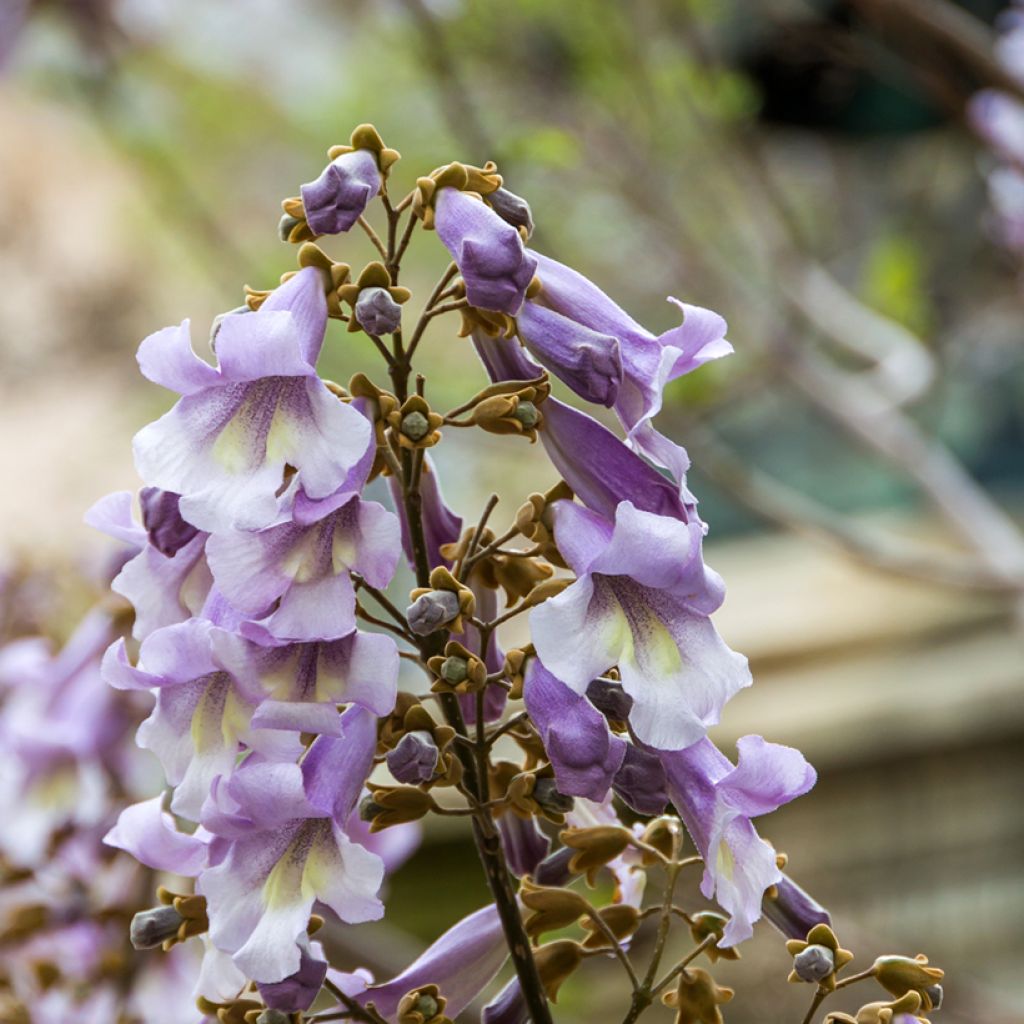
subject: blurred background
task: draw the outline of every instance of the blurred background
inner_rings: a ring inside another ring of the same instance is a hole
[[[747,731],[801,747],[821,773],[817,789],[764,824],[768,837],[790,856],[790,873],[831,909],[840,937],[864,965],[881,952],[926,953],[948,972],[943,1021],[1024,1021],[1024,800],[1024,673],[1019,625],[1024,607],[1024,374],[1020,192],[1005,178],[1023,163],[972,111],[983,89],[1024,96],[1024,64],[1002,34],[1013,27],[1000,0],[505,0],[247,0],[0,0],[0,626],[5,640],[42,632],[61,642],[97,595],[96,566],[108,550],[81,518],[99,495],[137,486],[129,452],[132,432],[166,408],[170,397],[137,377],[133,351],[147,333],[190,316],[200,339],[214,314],[240,304],[242,283],[270,288],[294,260],[275,232],[281,201],[319,173],[328,147],[368,120],[402,153],[393,191],[448,160],[497,161],[507,186],[532,204],[537,248],[582,270],[656,333],[675,324],[666,295],[715,309],[728,319],[736,355],[672,385],[658,426],[689,449],[703,518],[712,525],[706,555],[730,586],[718,625],[731,645],[750,656],[757,684],[734,700],[716,737],[725,746]],[[389,923],[361,928],[355,946],[385,971],[487,897],[469,845],[457,828],[429,831],[422,849],[393,879]],[[508,519],[522,495],[552,482],[541,455],[482,434],[438,449],[450,501],[469,519],[494,489]],[[738,986],[731,1022],[799,1021],[808,994],[784,983],[789,958],[767,926],[738,965],[723,964],[718,979]],[[467,345],[448,324],[433,327],[422,354],[432,397],[455,404],[483,383]],[[620,990],[617,976],[593,963],[563,990],[559,1020],[595,1020]],[[374,366],[371,352],[340,331],[327,344],[321,371],[339,380]],[[447,262],[433,238],[416,235],[404,281],[421,297]],[[373,252],[355,237],[331,251],[357,265]]]

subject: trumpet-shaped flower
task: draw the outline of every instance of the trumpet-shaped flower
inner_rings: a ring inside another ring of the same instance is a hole
[[[324,336],[328,310],[318,269],[306,267],[272,293],[257,312],[229,314],[222,320],[215,338],[217,368],[197,357],[190,346],[188,323],[152,334],[141,344],[137,358],[145,377],[184,396],[169,412],[137,433],[134,444],[137,469],[147,484],[181,495],[180,510],[185,520],[202,530],[255,529],[271,524],[279,514],[286,466],[295,470],[287,495],[300,485],[311,498],[320,499],[337,492],[366,451],[372,430],[367,420],[332,394],[317,376],[314,367]]]
[[[656,336],[641,326],[593,283],[576,271],[540,253],[530,253],[536,258],[542,287],[535,301],[577,328],[575,335],[568,327],[556,331],[549,322],[544,350],[531,343],[529,328],[523,339],[543,363],[545,349],[554,357],[550,368],[584,398],[593,401],[586,379],[558,372],[563,358],[571,358],[572,347],[580,345],[582,331],[607,361],[618,359],[622,374],[611,401],[633,447],[677,474],[686,468],[685,453],[653,429],[650,422],[660,409],[666,384],[706,363],[731,353],[733,348],[725,338],[726,326],[724,319],[712,311],[671,299],[683,315],[683,324]]]
[[[399,523],[395,515],[375,502],[366,502],[344,490],[322,502],[310,501],[301,492],[296,499],[293,518],[256,532],[234,531],[212,535],[207,545],[208,560],[219,591],[242,613],[258,620],[267,633],[280,640],[331,640],[345,636],[355,630],[355,594],[349,572],[358,571],[372,586],[383,587],[389,584],[401,552]]]
[[[197,890],[206,896],[212,943],[231,955],[246,976],[258,982],[274,983],[296,974],[302,965],[301,937],[305,934],[314,900],[320,900],[348,924],[377,919],[384,913],[377,894],[385,868],[380,858],[349,838],[344,828],[371,768],[376,742],[376,720],[367,710],[355,706],[344,713],[342,737],[319,736],[300,765],[256,759],[246,763],[227,779],[217,779],[201,817],[203,826],[224,842],[219,861],[199,875]]]
[[[768,813],[810,790],[817,775],[797,749],[766,742],[759,736],[746,736],[737,741],[738,761],[736,766],[707,738],[683,750],[658,752],[665,770],[669,795],[706,864],[701,889],[706,898],[713,898],[731,915],[720,944],[731,947],[751,936],[753,923],[761,917],[764,891],[782,879],[773,848],[759,837],[750,819]]]
[[[575,584],[530,612],[531,633],[538,655],[549,671],[576,693],[584,696],[591,681],[617,665],[625,692],[634,700],[628,719],[637,737],[649,746],[676,750],[697,742],[715,724],[725,703],[751,681],[746,659],[728,649],[708,617],[720,604],[724,593],[719,577],[704,566],[701,555],[701,523],[687,523],[636,509],[630,502],[619,503],[614,524],[579,506],[563,501],[553,505],[556,543],[578,578]]]
[[[104,655],[103,670],[107,682],[119,689],[157,689],[155,710],[138,729],[138,745],[153,751],[159,758],[169,782],[176,787],[171,809],[195,820],[216,776],[230,774],[243,745],[281,756],[297,756],[301,749],[298,738],[279,731],[253,729],[250,718],[265,694],[251,679],[233,670],[240,660],[235,649],[239,638],[203,620],[194,619],[152,633],[141,645],[138,668],[130,664],[123,639],[115,642]]]
[[[315,235],[336,234],[348,231],[358,220],[372,200],[380,191],[382,178],[376,155],[370,149],[355,149],[340,155],[325,167],[317,179],[301,186],[300,192],[307,223]]]
[[[133,635],[140,640],[159,628],[181,622],[198,613],[206,600],[212,581],[204,556],[207,534],[198,531],[180,517],[179,496],[147,487],[140,495],[144,525],[137,524],[132,517],[130,492],[117,492],[99,500],[85,516],[85,521],[91,526],[126,543],[132,552],[111,584],[111,589],[127,599],[135,610]]]

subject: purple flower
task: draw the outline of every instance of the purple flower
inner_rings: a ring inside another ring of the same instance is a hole
[[[355,630],[355,594],[349,572],[359,571],[373,587],[386,587],[390,582],[400,554],[400,530],[397,518],[384,507],[343,492],[320,502],[308,501],[302,493],[297,496],[292,519],[253,533],[237,531],[214,534],[207,543],[207,555],[216,584],[228,601],[242,613],[258,620],[267,633],[280,640],[330,640],[345,636]]]
[[[308,266],[275,290],[257,312],[225,316],[216,335],[217,368],[196,357],[190,345],[188,323],[153,334],[141,344],[137,358],[145,377],[184,396],[167,414],[135,435],[135,459],[140,474],[148,484],[181,495],[180,512],[186,520],[204,531],[268,526],[278,516],[284,499],[280,497],[286,465],[295,469],[287,495],[301,486],[309,497],[319,500],[335,493],[364,456],[371,441],[371,425],[357,411],[340,402],[316,376],[314,365],[324,338],[327,309],[319,270]]]
[[[209,861],[209,842],[201,836],[177,831],[173,816],[163,809],[163,795],[144,801],[130,805],[122,810],[115,825],[108,831],[103,840],[105,844],[127,851],[141,863],[155,870],[168,872],[187,877],[196,877]]]
[[[768,813],[810,790],[817,775],[798,750],[764,741],[760,736],[746,736],[737,741],[738,761],[736,767],[708,738],[682,750],[659,752],[666,775],[669,795],[706,864],[701,889],[704,897],[713,898],[731,915],[720,944],[729,947],[751,937],[753,922],[761,917],[764,891],[782,879],[773,848],[758,836],[750,819]]]
[[[578,497],[591,509],[611,520],[620,501],[628,499],[644,510],[687,520],[695,517],[694,502],[682,486],[682,476],[675,482],[660,473],[629,448],[607,428],[589,415],[550,397],[543,405],[543,426],[539,435],[550,460]],[[473,344],[492,382],[535,379],[542,370],[521,349],[504,339],[489,338],[481,332],[473,332]]]
[[[496,820],[502,839],[502,844],[508,865],[514,875],[521,878],[526,875],[531,875],[548,854],[551,842],[538,826],[534,818],[524,819],[513,813],[506,813]]]
[[[380,1015],[390,1022],[395,1022],[399,1003],[408,992],[430,985],[438,986],[440,996],[446,1000],[445,1016],[455,1019],[487,985],[505,962],[508,953],[497,909],[494,905],[488,905],[462,919],[442,935],[419,957],[402,972],[387,982],[370,986],[355,997],[363,1006],[372,1003]]]
[[[219,862],[201,873],[196,890],[206,895],[212,944],[229,953],[246,976],[258,982],[273,983],[297,974],[302,965],[301,938],[306,931],[314,900],[320,900],[348,924],[377,919],[384,912],[377,895],[384,869],[380,858],[349,838],[343,829],[371,768],[376,742],[375,716],[355,706],[344,714],[342,738],[320,736],[312,745],[302,764],[249,760],[229,778],[217,780],[200,820],[206,829],[226,842]]]
[[[629,806],[638,813],[647,816],[659,815],[664,811],[669,799],[667,791],[665,774],[658,757],[654,752],[633,744],[627,744],[623,761],[612,782],[612,787],[617,795]]]
[[[751,681],[746,659],[728,649],[708,617],[720,604],[724,593],[720,579],[703,564],[701,553],[702,528],[699,522],[688,524],[639,510],[626,500],[616,510],[614,526],[598,515],[568,501],[554,504],[555,542],[578,578],[575,584],[530,612],[531,637],[546,669],[582,697],[592,680],[617,665],[625,692],[633,699],[629,722],[641,742],[664,749],[677,749],[694,744],[719,717],[724,704]]]
[[[414,731],[406,733],[396,747],[388,753],[386,758],[388,769],[396,780],[402,783],[413,784],[428,782],[435,776],[440,752],[430,733],[425,731]]]
[[[775,883],[773,896],[766,895],[763,901],[763,914],[786,938],[804,940],[811,929],[818,924],[832,925],[832,920],[829,912],[786,875],[782,874],[779,880]]]
[[[268,1007],[287,1013],[307,1010],[320,992],[327,973],[327,964],[322,958],[318,958],[310,948],[307,940],[301,935],[298,940],[300,952],[300,965],[297,971],[280,981],[272,983],[261,983],[257,985],[260,995]]]
[[[296,756],[302,751],[297,737],[279,731],[254,729],[251,724],[252,714],[265,694],[242,672],[237,671],[239,638],[204,621],[195,619],[152,633],[141,645],[138,668],[130,665],[123,640],[115,641],[103,659],[103,673],[108,683],[118,689],[158,689],[155,710],[138,729],[138,745],[153,751],[160,760],[170,784],[176,787],[172,805],[174,812],[196,819],[214,778],[231,773],[242,745],[283,756]]]
[[[587,278],[568,267],[538,253],[530,253],[536,258],[542,287],[536,301],[581,330],[575,336],[568,327],[555,328],[553,318],[547,318],[545,346],[564,352],[585,336],[610,359],[613,343],[617,343],[617,357],[621,362],[621,383],[612,397],[617,415],[625,428],[629,444],[666,467],[678,477],[688,461],[679,448],[654,430],[650,422],[661,408],[664,385],[708,362],[733,352],[725,337],[726,323],[717,313],[670,298],[683,314],[683,323],[657,337],[641,326]],[[550,368],[585,399],[594,400],[576,386],[587,380],[559,373],[558,362],[565,356],[557,355]],[[545,357],[535,350],[542,363]]]
[[[596,332],[532,300],[526,300],[517,318],[517,332],[525,347],[543,364],[585,401],[611,407],[615,402],[624,376],[618,340],[614,337]]]
[[[252,721],[253,727],[339,735],[341,727],[336,705],[346,703],[358,704],[377,715],[389,714],[395,702],[399,669],[399,656],[394,640],[383,634],[355,631],[337,641],[297,643],[270,646],[243,640],[235,646],[233,667],[237,674],[257,682],[267,696],[255,711]]]
[[[434,225],[441,240],[457,265],[465,283],[466,296],[471,306],[515,316],[523,304],[525,294],[537,267],[537,260],[526,251],[518,231],[506,222],[475,195],[452,187],[444,187],[439,190],[434,201],[435,213]]]
[[[426,453],[420,480],[421,511],[429,565],[433,568],[438,565],[450,567],[451,563],[441,555],[440,548],[444,545],[457,542],[462,534],[462,519],[449,508],[442,493],[437,468],[430,455]],[[415,570],[412,547],[400,481],[393,475],[388,477],[390,492],[401,523],[402,546],[411,569]]]
[[[380,192],[382,178],[375,153],[367,149],[356,149],[339,156],[325,167],[317,179],[301,186],[300,193],[308,225],[315,235],[337,234],[348,231],[358,220],[374,197]]]
[[[147,487],[140,495],[140,502],[146,502],[142,495],[149,491],[149,527],[136,525],[131,512],[132,501],[130,492],[117,492],[99,500],[85,516],[85,521],[91,526],[126,543],[133,552],[111,584],[111,589],[126,598],[136,611],[132,634],[139,640],[160,628],[180,622],[198,613],[206,600],[212,581],[204,556],[207,534],[196,531],[177,514],[178,496]]]
[[[585,698],[557,678],[535,656],[527,665],[523,692],[526,709],[541,735],[546,751],[554,769],[559,791],[568,796],[585,797],[599,802],[606,797],[613,778],[622,764],[626,749],[626,742],[610,733],[604,718]]]

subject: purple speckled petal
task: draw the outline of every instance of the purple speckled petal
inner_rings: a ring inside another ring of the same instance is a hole
[[[515,316],[522,306],[527,288],[537,267],[536,259],[526,253],[519,232],[504,221],[477,197],[450,187],[440,189],[435,200],[435,226],[439,237],[458,266],[465,283],[467,299],[472,306]]]
[[[335,234],[347,231],[354,225],[381,188],[381,176],[375,155],[370,150],[358,149],[341,155],[327,165],[318,178],[301,186],[300,193],[309,227],[316,235]]]
[[[622,764],[626,749],[626,742],[611,733],[604,718],[588,701],[553,676],[538,658],[532,658],[528,664],[524,685],[524,701],[531,718],[539,731],[554,769],[558,790],[567,796],[578,796],[600,801],[606,797],[613,778]]]

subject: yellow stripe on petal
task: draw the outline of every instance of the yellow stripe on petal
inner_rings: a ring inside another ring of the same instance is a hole
[[[194,750],[198,756],[224,746],[223,724],[224,712],[230,684],[228,677],[223,673],[217,673],[209,676],[206,687],[193,712],[190,731]]]
[[[299,431],[293,418],[278,405],[274,413],[268,432],[266,442],[266,457],[271,462],[288,462],[300,447]]]
[[[212,455],[226,473],[235,475],[242,474],[250,468],[252,461],[252,442],[243,405],[221,431],[212,447]]]
[[[318,835],[323,827],[323,821],[308,821],[300,828],[267,877],[262,892],[265,905],[272,910],[311,900],[315,894],[311,884],[306,877],[306,865],[311,851],[316,844]]]

